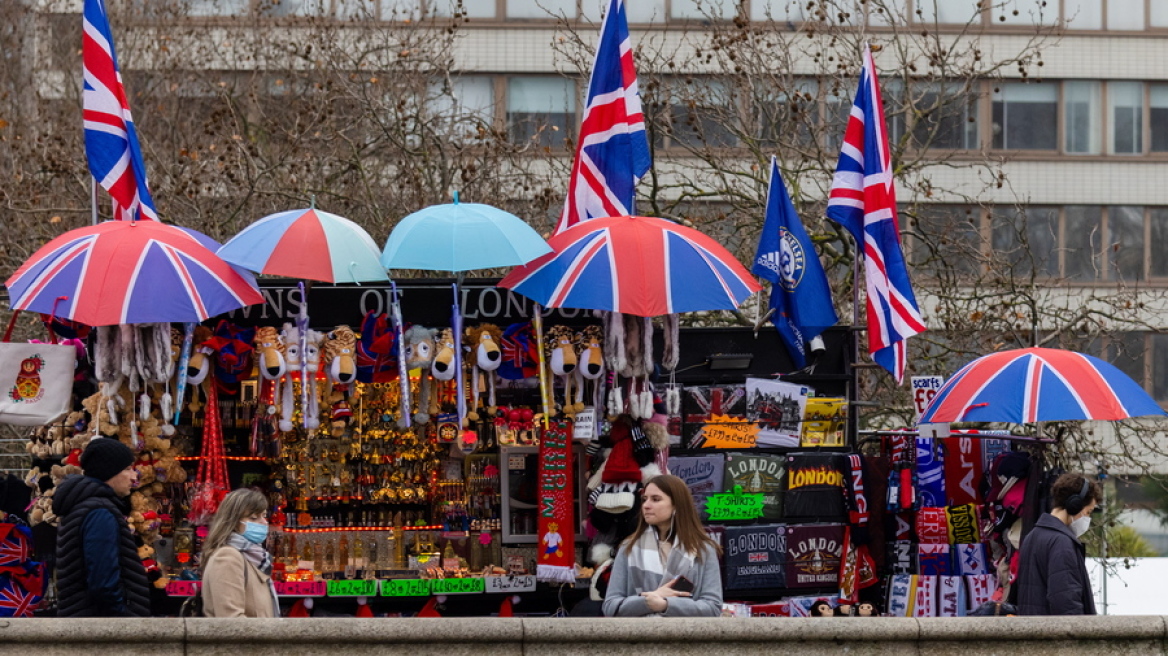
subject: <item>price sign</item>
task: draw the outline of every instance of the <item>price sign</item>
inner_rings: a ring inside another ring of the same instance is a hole
[[[419,596],[428,596],[430,593],[430,580],[422,579],[394,579],[382,581],[381,588],[381,595],[388,597]]]
[[[750,494],[743,493],[741,486],[736,485],[732,492],[710,495],[706,501],[706,511],[711,521],[728,521],[758,519],[764,516],[764,494],[760,493]]]
[[[328,591],[326,581],[276,581],[275,586],[277,594],[281,596],[314,597],[322,597],[326,595]]]
[[[594,407],[588,406],[582,411],[577,413],[574,418],[573,433],[573,440],[590,441],[594,439],[596,426],[596,413]]]
[[[329,596],[353,596],[357,597],[364,596],[376,596],[378,587],[376,580],[331,580],[326,582]]]
[[[519,575],[515,576],[499,576],[485,577],[485,592],[490,593],[509,593],[533,591],[536,589],[536,578],[532,575]]]
[[[464,594],[483,593],[485,590],[484,578],[475,577],[470,578],[436,579],[431,581],[431,593],[435,595],[446,594]]]
[[[190,580],[173,580],[168,583],[166,587],[166,592],[168,596],[185,597],[189,597],[198,593],[201,588],[201,582]]]
[[[701,434],[703,438],[702,447],[709,448],[750,448],[756,446],[759,429],[758,425],[743,418],[739,418],[723,415],[711,415],[709,423],[704,424]]]
[[[911,382],[914,406],[918,422],[923,413],[944,383],[944,378],[941,376],[912,376]]]

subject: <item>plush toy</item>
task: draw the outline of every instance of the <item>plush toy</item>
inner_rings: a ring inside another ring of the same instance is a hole
[[[59,523],[59,519],[52,510],[53,495],[56,488],[51,488],[35,499],[29,511],[29,524],[33,526],[41,523],[45,523],[56,528]]]
[[[576,353],[574,343],[574,334],[570,328],[561,325],[549,327],[545,334],[545,352],[551,372],[560,379],[563,389],[564,401],[561,407],[565,415],[570,417],[575,415],[575,406],[572,401],[572,392],[576,366]]]
[[[829,602],[825,600],[818,600],[812,604],[810,611],[810,617],[830,617],[834,616],[834,610]]]
[[[314,430],[320,426],[319,391],[315,376],[320,367],[320,347],[325,336],[318,331],[307,329],[303,337],[299,327],[290,323],[285,323],[281,332],[281,340],[284,346],[284,356],[286,371],[281,383],[282,388],[280,429],[286,432],[292,430],[295,404],[294,395],[293,373],[304,371],[306,376],[302,382],[301,408],[304,428]],[[302,337],[304,345],[302,353],[301,348]]]
[[[502,350],[500,346],[503,332],[499,327],[493,324],[481,324],[465,330],[466,343],[470,346],[472,355],[471,359],[472,371],[471,385],[473,401],[467,415],[469,421],[478,421],[481,417],[478,411],[480,404],[480,385],[485,373],[487,396],[486,413],[493,418],[497,410],[495,374],[502,364]]]
[[[357,337],[353,330],[347,325],[341,325],[326,334],[323,347],[326,372],[329,380],[338,384],[347,385],[356,381],[356,355]]]
[[[403,351],[407,369],[412,370],[419,367],[421,371],[419,398],[417,404],[417,411],[413,416],[414,422],[418,424],[427,424],[431,419],[429,412],[431,400],[431,383],[429,375],[435,352],[435,339],[438,333],[438,329],[415,325],[406,330],[403,334],[404,347]],[[412,409],[403,406],[398,422],[399,427],[406,428],[405,417]]]
[[[148,543],[152,543],[157,536],[160,525],[158,502],[140,489],[133,492],[130,496],[131,511],[127,519],[133,531]],[[154,493],[155,489],[150,488],[149,492]]]
[[[595,407],[599,407],[599,396],[603,386],[599,381],[603,376],[605,371],[603,353],[603,329],[597,325],[592,325],[575,334],[573,344],[577,361],[577,385],[574,412],[578,413],[583,411],[587,404],[585,398]],[[590,385],[591,391],[585,391]]]

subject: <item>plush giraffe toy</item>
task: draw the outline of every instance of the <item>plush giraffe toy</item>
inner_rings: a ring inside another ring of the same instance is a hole
[[[570,417],[575,415],[575,406],[572,402],[572,392],[577,362],[575,349],[573,341],[574,335],[570,328],[561,325],[550,327],[545,335],[545,349],[548,354],[549,366],[552,373],[561,379],[564,391],[564,402],[562,406],[563,413]]]

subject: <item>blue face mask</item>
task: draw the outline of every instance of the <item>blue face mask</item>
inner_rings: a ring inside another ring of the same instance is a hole
[[[241,535],[248,541],[258,545],[262,545],[268,536],[269,528],[267,524],[245,521],[245,529]]]

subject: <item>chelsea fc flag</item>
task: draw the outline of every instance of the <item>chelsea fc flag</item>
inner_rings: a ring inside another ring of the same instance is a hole
[[[806,367],[806,343],[837,322],[838,317],[833,306],[830,287],[816,251],[797,214],[781,177],[776,158],[772,156],[770,179],[765,219],[751,273],[771,281],[770,307],[773,311],[771,319],[788,348],[796,367]]]

